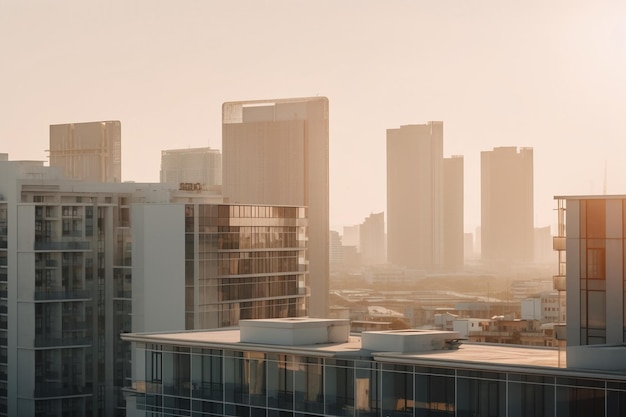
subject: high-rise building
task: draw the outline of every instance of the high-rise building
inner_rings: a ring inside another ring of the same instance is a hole
[[[227,202],[237,203],[308,206],[309,232],[309,273],[310,297],[309,314],[314,317],[326,317],[328,309],[329,249],[329,120],[328,99],[324,97],[228,102],[223,104],[222,137],[223,167],[223,194]]]
[[[416,269],[433,269],[453,267],[463,264],[463,159],[459,157],[443,159],[443,122],[429,122],[422,125],[406,125],[396,129],[387,129],[387,258],[389,263]],[[446,232],[446,224],[451,225]]]
[[[161,166],[160,179],[161,183],[167,183],[176,184],[181,190],[196,191],[217,190],[222,184],[222,164],[221,151],[207,147],[202,148],[196,148],[165,150],[161,151]]]
[[[0,226],[0,303],[4,324],[1,330],[0,365],[7,381],[4,408],[0,405],[0,415],[99,415],[103,416],[124,415],[121,390],[130,376],[130,347],[119,338],[120,333],[130,331],[132,308],[130,286],[132,280],[131,259],[130,206],[133,202],[149,200],[169,193],[158,186],[126,183],[87,183],[64,179],[59,168],[44,167],[42,162],[0,161]]]
[[[99,121],[95,122],[50,125],[50,146],[49,153],[51,167],[59,167],[66,178],[95,182],[121,182],[121,125],[119,121]]]
[[[498,147],[490,151],[481,151],[481,256],[483,261],[499,263],[514,263],[531,262],[533,258],[534,225],[533,214],[533,148]]]
[[[384,212],[373,213],[368,216],[360,226],[360,240],[359,249],[361,256],[361,261],[363,265],[378,265],[385,264],[386,260],[384,220]]]
[[[121,333],[153,330],[168,331],[237,325],[239,318],[296,317],[306,313],[307,246],[306,207],[287,206],[235,205],[204,202],[215,198],[179,191],[167,184],[81,182],[64,179],[60,169],[43,166],[42,162],[9,161],[0,153],[0,416],[74,415],[121,416],[126,415],[122,389],[130,383],[130,345],[119,338]]]

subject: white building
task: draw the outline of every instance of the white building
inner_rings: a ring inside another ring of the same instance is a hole
[[[626,349],[623,345],[626,341],[626,300],[624,283],[626,282],[624,241],[626,243],[626,196],[620,195],[610,196],[557,196],[559,212],[566,216],[559,216],[559,233],[554,242],[555,249],[565,249],[566,255],[567,344],[568,358],[568,366],[587,367],[606,369],[622,368],[617,364],[626,362]],[[555,286],[563,291],[561,273],[555,277]]]
[[[130,381],[130,346],[118,336],[131,331],[179,330],[236,325],[240,318],[291,317],[306,315],[307,304],[307,240],[306,211],[305,207],[221,204],[204,202],[215,200],[215,195],[185,195],[184,202],[178,202],[182,193],[165,184],[84,182],[64,179],[59,169],[44,166],[42,162],[8,161],[8,155],[0,155],[0,416],[125,415],[122,390]]]

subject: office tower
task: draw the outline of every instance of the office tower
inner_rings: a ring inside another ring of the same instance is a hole
[[[361,261],[363,265],[380,265],[386,263],[384,221],[384,212],[373,213],[368,216],[360,226],[360,246]]]
[[[134,269],[133,296],[133,331],[156,331],[188,329],[205,329],[234,326],[244,319],[298,317],[306,315],[308,296],[306,289],[308,271],[306,262],[307,240],[306,211],[305,207],[195,203],[191,204],[142,204],[133,206],[133,265]]]
[[[207,147],[197,148],[166,150],[161,151],[161,168],[160,179],[161,183],[168,183],[175,184],[182,190],[194,191],[211,190],[215,190],[222,185],[222,164],[221,151]]]
[[[328,148],[329,144],[328,101],[325,97],[229,102],[223,104],[222,146],[223,158],[223,196],[231,203],[308,206],[309,252],[310,315],[316,317],[326,317],[328,310],[329,246],[329,199]]]
[[[434,269],[452,267],[462,264],[463,226],[463,160],[459,157],[443,160],[443,122],[429,122],[422,125],[406,125],[396,129],[387,129],[387,258],[389,263],[416,269]],[[446,224],[450,226],[446,232]],[[461,249],[459,261],[459,246]]]
[[[533,149],[527,148],[503,147],[498,147],[490,151],[481,151],[481,254],[483,261],[499,263],[516,263],[531,262],[533,258],[534,225],[533,214]]]
[[[96,122],[50,125],[50,166],[61,168],[63,175],[67,178],[93,182],[121,182],[121,125],[119,121],[100,121]]]

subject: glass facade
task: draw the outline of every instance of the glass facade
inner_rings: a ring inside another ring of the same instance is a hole
[[[617,416],[626,414],[626,379],[569,377],[563,369],[552,374],[548,368],[530,372],[506,370],[498,371],[467,369],[462,366],[428,366],[375,361],[372,357],[349,357],[305,355],[224,349],[201,348],[137,343],[136,358],[145,365],[144,378],[134,382],[134,389],[130,395],[137,409],[145,411],[147,416],[314,416],[332,416],[499,417],[548,417]]]
[[[226,327],[235,325],[242,319],[296,317],[305,315],[307,310],[307,278],[308,274],[306,208],[298,207],[204,204],[187,204],[185,208],[185,241],[186,329],[193,329]]]

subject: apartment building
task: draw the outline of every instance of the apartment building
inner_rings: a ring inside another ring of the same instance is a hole
[[[73,415],[122,416],[126,414],[122,388],[130,384],[131,346],[120,339],[120,334],[136,331],[193,329],[236,325],[240,318],[284,317],[306,315],[308,275],[306,208],[302,207],[237,205],[218,204],[215,196],[180,191],[166,184],[116,183],[92,183],[66,179],[58,168],[44,166],[42,162],[8,161],[8,155],[0,155],[0,416],[60,416]]]

